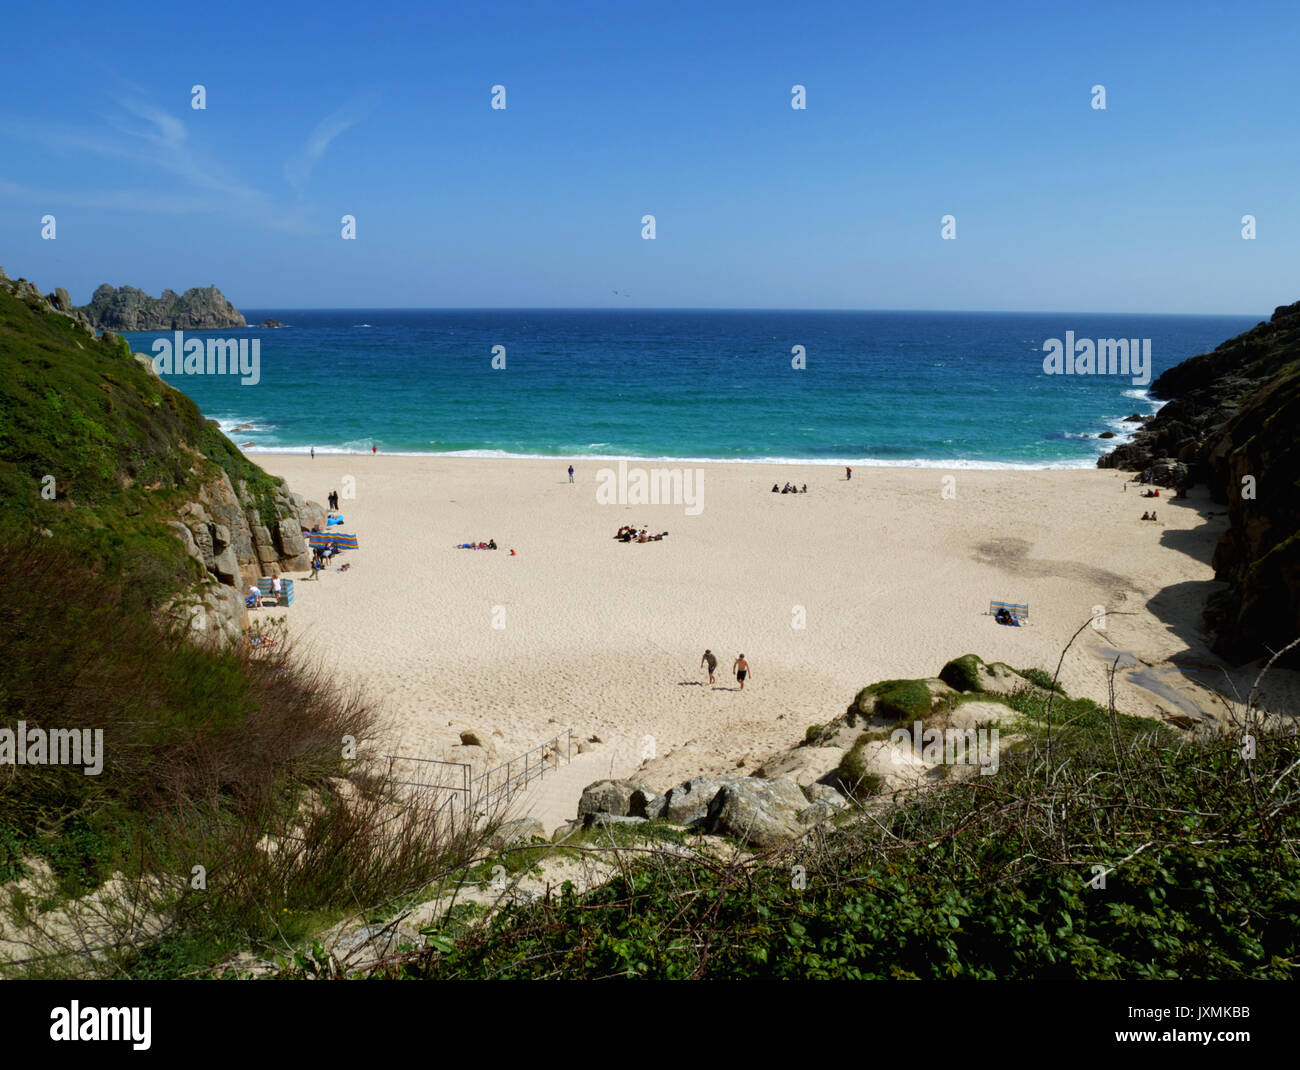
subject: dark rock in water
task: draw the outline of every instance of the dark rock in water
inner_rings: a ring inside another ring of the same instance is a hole
[[[1205,482],[1216,502],[1227,505],[1229,525],[1213,556],[1216,578],[1230,586],[1210,598],[1203,617],[1217,652],[1238,662],[1268,656],[1300,635],[1300,493],[1300,435],[1300,303],[1278,307],[1269,321],[1219,345],[1213,352],[1190,358],[1160,375],[1149,388],[1152,396],[1170,400],[1132,439],[1098,461],[1099,467],[1141,472],[1165,488]],[[1294,666],[1300,659],[1292,655],[1287,661]]]
[[[1135,413],[1129,416],[1124,418],[1122,422],[1131,423],[1143,423],[1148,418],[1136,413]]]
[[[1102,439],[1111,439],[1117,437],[1115,432],[1111,431],[1106,431],[1099,434],[1098,437]]]
[[[260,325],[263,328],[280,328],[286,326],[283,323],[272,318],[269,318]]]
[[[245,319],[215,286],[189,289],[182,296],[165,289],[160,297],[154,298],[134,287],[126,286],[119,289],[105,284],[96,289],[89,304],[79,309],[95,327],[120,331],[215,329],[247,326]]]

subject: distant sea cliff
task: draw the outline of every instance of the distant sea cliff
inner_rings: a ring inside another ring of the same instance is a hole
[[[75,309],[85,314],[93,326],[100,330],[127,331],[240,328],[247,326],[245,318],[215,286],[192,288],[179,295],[169,289],[163,291],[160,297],[152,298],[142,290],[129,286],[118,288],[105,284],[96,289],[89,304]]]

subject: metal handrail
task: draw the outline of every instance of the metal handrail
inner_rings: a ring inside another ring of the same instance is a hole
[[[389,761],[387,780],[390,786],[412,787],[435,792],[449,792],[448,799],[439,805],[434,815],[436,820],[459,795],[462,801],[462,812],[468,815],[484,809],[498,800],[508,797],[544,775],[548,768],[557,767],[561,750],[559,741],[564,740],[563,754],[566,764],[572,761],[573,729],[568,729],[535,746],[529,750],[489,769],[477,776],[473,776],[471,764],[401,755],[384,755]],[[459,770],[461,785],[418,781],[394,779],[394,764],[399,761],[415,762],[444,769]],[[543,760],[533,763],[530,758],[539,751],[554,754],[555,762]],[[503,771],[505,779],[493,786],[493,777]],[[522,761],[523,772],[515,772],[515,766]]]

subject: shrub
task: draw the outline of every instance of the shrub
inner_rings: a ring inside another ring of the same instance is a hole
[[[1046,690],[1063,693],[1063,689],[1055,683],[1052,675],[1039,668],[1016,669],[1019,675],[1031,683]]]

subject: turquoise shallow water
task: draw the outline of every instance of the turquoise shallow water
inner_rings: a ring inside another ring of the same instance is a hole
[[[274,316],[286,328],[190,333],[187,337],[257,339],[260,343],[259,382],[244,386],[235,375],[168,375],[248,451],[360,451],[561,457],[639,457],[752,461],[781,459],[828,463],[1053,467],[1091,466],[1114,442],[1096,438],[1101,431],[1126,432],[1123,416],[1155,407],[1131,375],[1045,375],[1043,344],[1049,339],[1150,338],[1152,375],[1255,325],[1253,318],[1076,314],[720,311],[250,310],[244,310],[250,324]],[[132,348],[148,354],[166,333],[131,333]],[[805,347],[806,369],[791,368],[794,346]],[[492,368],[494,347],[504,347],[505,369]]]

